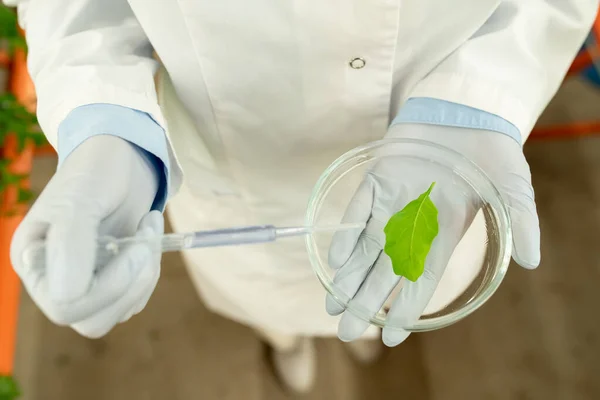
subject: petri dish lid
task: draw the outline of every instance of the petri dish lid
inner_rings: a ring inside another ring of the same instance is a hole
[[[474,211],[474,217],[464,235],[454,250],[430,301],[416,320],[396,319],[388,317],[391,307],[410,307],[410,304],[399,304],[396,300],[411,283],[400,277],[391,290],[387,289],[378,295],[381,300],[375,307],[367,307],[355,298],[356,290],[337,284],[334,279],[337,271],[329,265],[328,257],[329,247],[333,238],[333,233],[316,232],[306,237],[306,245],[311,265],[322,285],[335,301],[346,311],[376,326],[413,331],[428,331],[448,326],[466,317],[483,305],[499,287],[506,273],[510,261],[512,237],[508,212],[498,191],[487,176],[478,166],[455,151],[439,145],[417,139],[384,139],[356,148],[342,155],[325,170],[315,186],[308,205],[305,220],[307,226],[331,225],[346,222],[363,222],[359,221],[343,221],[344,213],[351,199],[368,172],[373,170],[384,161],[389,160],[400,165],[409,165],[412,171],[402,171],[402,167],[393,176],[401,186],[408,175],[422,169],[428,170],[428,179],[449,185]],[[372,264],[358,266],[365,276],[369,275]],[[380,242],[378,257],[387,257]],[[421,192],[412,194],[411,200],[416,198]],[[424,181],[423,191],[430,185]]]

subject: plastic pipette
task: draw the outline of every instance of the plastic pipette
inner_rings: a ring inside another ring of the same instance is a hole
[[[136,237],[116,238],[104,236],[99,238],[96,257],[96,265],[105,265],[110,259],[118,254],[124,247],[137,243],[148,243],[157,251],[164,252],[177,251],[198,248],[236,245],[265,243],[274,241],[281,238],[306,235],[317,232],[361,229],[365,228],[365,223],[349,223],[345,224],[316,226],[275,227],[271,225],[251,226],[214,230],[183,233],[174,233],[150,237]],[[24,263],[33,268],[43,268],[45,264],[45,242],[38,242],[26,250],[24,254]]]

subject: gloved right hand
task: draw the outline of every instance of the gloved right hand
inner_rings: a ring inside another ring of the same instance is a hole
[[[477,203],[466,202],[463,192],[469,192],[449,177],[445,182],[438,172],[422,166],[415,167],[411,160],[391,158],[380,161],[367,175],[347,209],[344,222],[365,222],[365,231],[340,231],[334,236],[329,253],[329,265],[337,270],[334,280],[337,287],[356,304],[373,315],[378,312],[401,278],[393,273],[389,257],[382,253],[385,242],[383,228],[391,216],[427,189],[432,182],[439,179],[430,197],[438,208],[439,234],[434,241],[426,260],[424,274],[415,282],[407,282],[392,303],[386,318],[396,326],[412,326],[421,316],[441,280],[454,249],[470,225],[479,207],[473,207]],[[513,259],[525,269],[534,269],[540,264],[540,231],[529,167],[519,143],[508,136],[491,131],[423,124],[398,124],[391,127],[386,138],[416,139],[452,149],[478,165],[489,177],[501,194],[510,214],[513,237]],[[343,314],[339,324],[338,335],[344,342],[358,339],[370,324],[348,311],[329,294],[326,301],[327,312],[332,315]],[[408,337],[409,331],[387,327],[381,332],[384,344],[395,347]],[[445,293],[454,293],[456,297],[462,293],[451,286],[439,288]]]
[[[158,173],[141,149],[118,137],[102,135],[89,138],[70,154],[41,194],[15,233],[11,248],[11,260],[29,295],[49,319],[56,324],[70,326],[82,335],[93,338],[103,336],[117,324],[126,321],[144,308],[156,285],[160,274],[160,252],[154,252],[148,244],[136,244],[127,248],[100,269],[95,267],[96,240],[98,236],[110,235],[115,237],[157,235],[163,233],[163,218],[160,212],[150,210],[158,188]],[[46,239],[46,262],[44,268],[29,268],[23,261],[24,252],[34,242]]]

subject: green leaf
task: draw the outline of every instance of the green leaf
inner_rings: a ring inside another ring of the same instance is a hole
[[[31,191],[27,189],[21,188],[19,188],[18,192],[17,203],[21,204],[30,202],[33,198],[35,194]]]
[[[14,9],[9,8],[0,4],[0,38],[11,39],[18,36],[17,23],[17,16]]]
[[[402,210],[392,216],[384,228],[384,232],[386,236],[385,253],[392,259],[392,266],[395,274],[402,276],[414,282],[423,274],[425,262],[433,241],[439,232],[438,218],[438,210],[430,198],[430,194],[435,184],[434,181],[427,191],[422,194],[416,199],[407,204]]]
[[[42,134],[38,132],[36,132],[32,134],[31,137],[33,140],[36,147],[39,147],[46,144],[47,142],[46,137]]]
[[[0,376],[0,400],[12,400],[16,399],[21,395],[20,390],[16,382],[12,377],[8,376]]]
[[[27,44],[25,38],[24,38],[20,36],[12,37],[9,41],[10,51],[14,51],[15,49],[19,49],[26,50],[27,48]]]
[[[16,184],[18,184],[19,183],[21,179],[17,176],[12,174],[5,174],[3,177],[4,181],[7,185]]]
[[[0,213],[0,216],[7,217],[14,217],[18,215],[18,214],[17,210],[14,209],[14,207],[2,213]],[[0,400],[4,400],[1,396],[0,399]]]

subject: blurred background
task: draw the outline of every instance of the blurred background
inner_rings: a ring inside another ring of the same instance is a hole
[[[545,112],[524,150],[532,170],[542,231],[542,264],[536,272],[511,267],[502,287],[483,308],[465,320],[441,331],[413,335],[398,348],[387,349],[383,358],[370,367],[356,364],[337,339],[318,340],[319,368],[317,387],[306,399],[422,399],[426,400],[501,399],[600,399],[600,321],[598,317],[600,270],[600,82],[594,63],[600,61],[600,47],[593,31],[587,44],[576,59],[563,86]],[[192,286],[178,254],[167,254],[163,260],[163,273],[157,289],[145,311],[100,340],[87,340],[69,329],[52,325],[20,288],[7,260],[10,238],[35,193],[40,193],[56,168],[56,157],[33,126],[36,95],[26,73],[26,49],[17,29],[5,19],[0,19],[0,311],[0,375],[15,377],[21,392],[20,400],[228,399],[270,400],[295,398],[280,387],[265,356],[266,348],[252,330],[212,314],[204,308]],[[4,10],[0,5],[0,17],[9,19]]]

